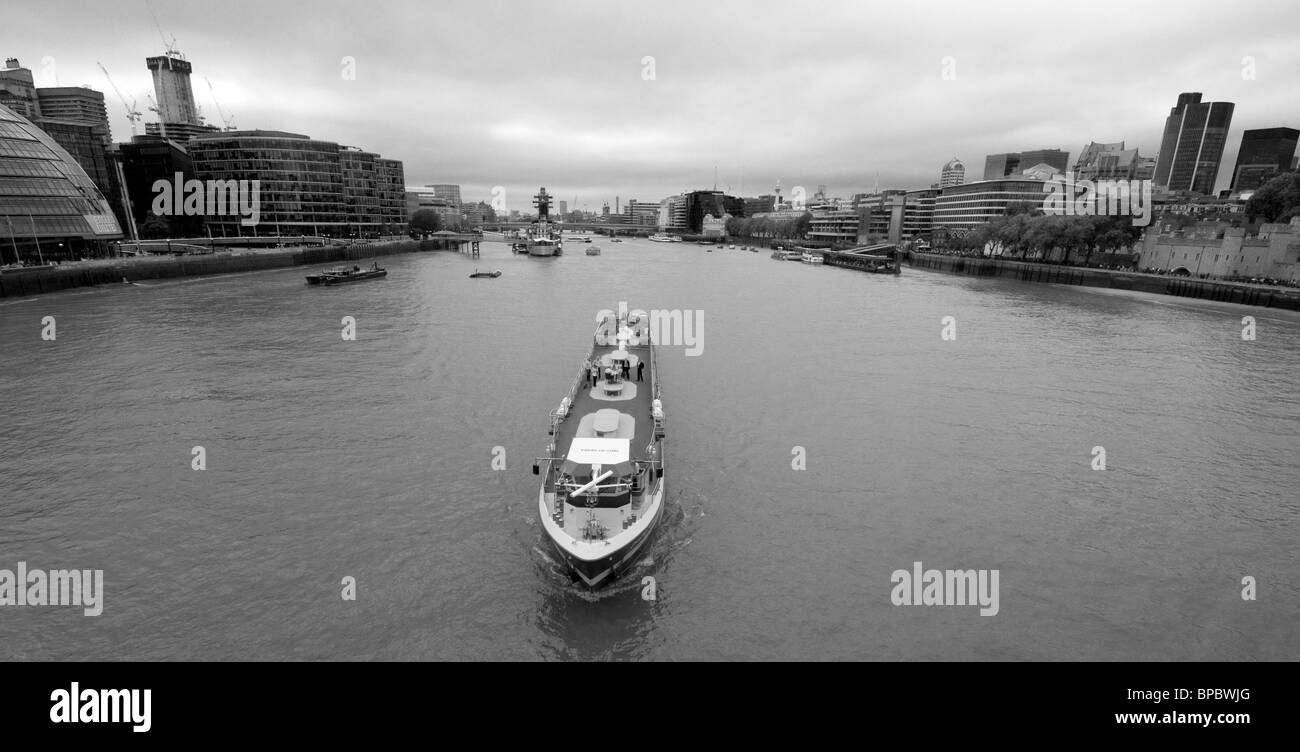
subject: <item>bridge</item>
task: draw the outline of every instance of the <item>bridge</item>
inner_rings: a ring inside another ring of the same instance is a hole
[[[552,223],[553,228],[568,231],[596,232],[603,235],[648,236],[657,232],[657,228],[643,225],[613,225],[602,223],[558,223]],[[533,222],[495,222],[485,223],[482,227],[483,231],[502,232],[524,230],[531,227]]]

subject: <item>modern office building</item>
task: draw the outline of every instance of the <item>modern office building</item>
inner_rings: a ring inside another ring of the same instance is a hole
[[[660,208],[658,222],[658,229],[663,230],[671,230],[684,231],[688,229],[686,198],[684,194],[664,198],[659,204]]]
[[[1045,198],[1044,181],[1025,178],[1006,178],[1008,179],[978,181],[944,189],[934,199],[932,226],[936,230],[942,228],[954,232],[963,232],[1006,214],[1007,206],[1017,203],[1026,203],[1042,206]]]
[[[447,201],[459,209],[462,204],[460,186],[457,184],[434,184],[424,186],[432,190],[434,195]]]
[[[689,231],[697,233],[702,231],[704,215],[711,214],[716,217],[721,217],[725,215],[738,216],[743,216],[744,210],[744,203],[743,199],[725,194],[721,191],[716,190],[691,191],[684,196],[685,201],[686,227]]]
[[[757,197],[743,199],[744,203],[744,216],[749,217],[759,213],[770,212],[774,210],[775,204],[775,196],[770,194]]]
[[[941,189],[922,189],[907,192],[904,197],[904,212],[902,218],[902,225],[897,234],[899,239],[906,240],[928,235],[932,232],[936,199],[941,194]]]
[[[457,223],[461,217],[459,207],[453,204],[450,200],[436,196],[426,185],[419,188],[406,191],[405,198],[408,220],[417,212],[423,210],[429,210],[438,215],[444,226]],[[512,221],[517,221],[518,212],[513,212]]]
[[[21,66],[17,58],[9,58],[0,74],[0,101],[44,131],[62,147],[70,153],[116,210],[120,192],[107,151],[112,142],[103,93],[86,87],[59,87],[39,88],[34,85],[31,71]],[[119,215],[119,223],[125,219],[124,213]]]
[[[1201,92],[1181,93],[1166,121],[1156,168],[1155,184],[1168,191],[1188,191],[1205,195],[1213,194],[1223,152],[1235,105],[1229,102],[1201,102]]]
[[[380,200],[380,231],[384,234],[399,234],[406,231],[406,227],[409,222],[409,216],[406,211],[404,163],[399,160],[376,157],[377,192]]]
[[[1041,149],[1021,152],[995,154],[987,155],[984,172],[984,180],[994,180],[1019,174],[1040,164],[1046,164],[1063,173],[1067,170],[1069,153],[1058,149]]]
[[[1297,143],[1300,139],[1300,130],[1284,127],[1246,130],[1243,134],[1230,187],[1234,191],[1255,190],[1274,174],[1296,168]]]
[[[654,228],[658,223],[660,208],[660,203],[642,202],[632,198],[623,208],[623,223],[628,225],[647,228]]]
[[[146,224],[152,214],[152,205],[157,194],[153,188],[157,180],[174,181],[178,172],[184,180],[194,179],[193,160],[181,144],[154,136],[134,136],[131,141],[116,145],[114,157],[120,166],[126,205],[130,205],[130,220],[138,229]],[[204,233],[203,217],[180,214],[167,217],[170,237],[193,237]]]
[[[238,214],[207,214],[204,219],[215,236],[324,234],[333,237],[355,237],[402,232],[406,223],[406,203],[402,165],[399,161],[382,159],[379,155],[298,134],[276,131],[249,130],[208,133],[196,136],[188,144],[196,178],[202,181],[216,180],[259,181],[260,223],[255,227],[244,227]]]
[[[964,164],[955,157],[945,164],[941,172],[941,178],[938,187],[943,188],[963,184],[965,181],[965,171]]]
[[[122,237],[122,231],[106,199],[75,159],[50,136],[28,119],[0,104],[0,258],[4,262],[67,259],[104,252],[108,241]]]
[[[833,244],[855,244],[858,239],[862,216],[856,208],[823,208],[812,210],[807,237],[811,240],[829,241]]]

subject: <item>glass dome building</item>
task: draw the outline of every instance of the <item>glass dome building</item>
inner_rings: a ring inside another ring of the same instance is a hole
[[[107,201],[75,159],[42,130],[11,109],[0,104],[0,267],[21,261],[32,264],[38,260],[68,259],[107,251],[107,241],[122,238],[122,231]]]

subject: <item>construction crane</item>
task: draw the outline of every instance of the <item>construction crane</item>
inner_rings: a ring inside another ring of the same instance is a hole
[[[150,104],[148,109],[158,114],[159,116],[159,134],[163,139],[167,138],[165,122],[161,110],[150,93],[147,97]]]
[[[184,56],[176,50],[176,41],[174,35],[169,42],[155,14],[151,5],[146,1],[146,5],[149,11],[159,33],[167,56],[184,59]]]
[[[206,81],[224,127],[224,130],[229,131],[235,130],[233,119],[233,112],[229,119],[225,115],[216,97],[214,89],[209,79],[205,78]]]
[[[124,106],[133,136],[137,135],[136,132],[136,123],[141,120],[142,114],[137,111],[136,106],[136,100],[133,99],[129,104],[112,79],[105,67],[97,61],[97,64],[108,80],[111,87],[117,95]]]

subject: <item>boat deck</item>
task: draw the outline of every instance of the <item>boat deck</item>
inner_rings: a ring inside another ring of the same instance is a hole
[[[585,378],[580,381],[567,417],[557,425],[554,437],[556,457],[567,457],[574,439],[594,436],[593,424],[599,411],[612,409],[621,414],[616,432],[606,437],[628,438],[628,462],[660,459],[646,450],[655,440],[655,424],[652,413],[653,387],[651,352],[649,346],[628,346],[626,351],[645,366],[642,382],[636,380],[637,365],[633,363],[618,395],[608,395],[603,379],[594,387],[588,386]],[[630,508],[602,508],[564,515],[562,526],[566,534],[576,539],[582,539],[584,525],[591,519],[596,519],[612,532],[617,532],[626,520],[637,519],[649,497],[646,493],[632,493]],[[556,473],[551,473],[546,476],[544,488],[550,510],[555,511]],[[615,351],[617,347],[596,345],[591,358],[596,361]],[[645,476],[646,486],[654,487],[654,475]]]

